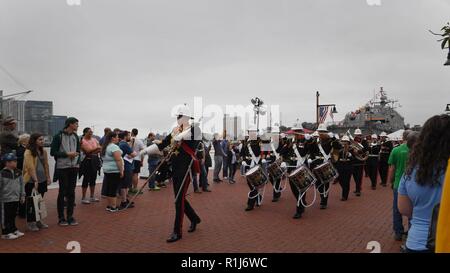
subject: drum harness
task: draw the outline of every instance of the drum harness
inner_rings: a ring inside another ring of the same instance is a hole
[[[278,190],[276,187],[276,183],[274,183],[273,188],[273,189],[276,193],[280,193],[284,191],[287,187],[287,179],[285,176],[286,171],[287,173],[287,169],[283,169],[282,167],[283,171],[283,174],[281,175],[281,179],[284,180],[284,184],[282,186],[281,181]],[[276,150],[273,144],[274,143],[271,143],[271,147],[274,154],[275,154],[276,159],[277,161],[280,157],[279,153]]]
[[[256,157],[251,147],[250,142],[247,147],[252,158],[252,162],[250,168],[254,167],[255,166],[259,163],[260,159],[260,156]],[[257,198],[257,197],[261,195],[261,199],[259,199],[257,200],[257,204],[260,206],[262,204],[264,196],[266,185],[268,183],[265,183],[263,189],[262,196],[259,190],[258,188],[258,193],[254,196],[252,197],[250,196],[251,192],[248,193],[248,198],[251,199]],[[267,177],[265,172],[263,170],[263,175]]]
[[[318,144],[319,149],[325,160],[325,162],[328,161],[329,163],[331,156],[328,154],[326,154],[320,142]],[[320,192],[318,188],[319,193],[325,197],[327,197],[331,188],[330,186],[328,189],[329,190],[323,191],[325,192]],[[319,187],[323,185],[324,185],[323,181],[322,183]]]

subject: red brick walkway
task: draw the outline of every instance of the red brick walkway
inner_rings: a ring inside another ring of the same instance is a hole
[[[364,180],[364,193],[360,198],[351,195],[347,202],[340,202],[340,185],[333,185],[327,210],[319,210],[317,203],[306,211],[303,218],[299,220],[292,219],[295,209],[295,201],[288,187],[282,195],[280,202],[271,203],[271,189],[267,188],[263,205],[250,212],[244,212],[248,188],[243,179],[239,178],[237,184],[231,185],[225,182],[218,184],[210,182],[212,193],[190,194],[188,199],[203,220],[194,234],[186,233],[190,223],[185,217],[183,240],[169,245],[164,241],[171,232],[174,216],[173,191],[171,186],[158,192],[146,192],[136,200],[136,208],[114,214],[105,212],[106,200],[96,204],[84,205],[80,203],[81,189],[77,187],[77,204],[74,215],[81,225],[74,227],[57,227],[56,202],[57,190],[51,190],[46,197],[49,217],[46,221],[51,228],[36,233],[26,232],[25,237],[12,241],[0,240],[0,252],[69,252],[66,248],[68,241],[78,241],[81,246],[81,252],[143,252],[147,253],[190,252],[339,252],[370,252],[366,248],[369,241],[378,241],[381,245],[381,252],[399,252],[400,243],[393,240],[391,207],[392,203],[392,191],[388,188],[380,188],[375,191],[370,190],[369,181]],[[17,219],[19,229],[25,232],[25,222],[21,219]]]

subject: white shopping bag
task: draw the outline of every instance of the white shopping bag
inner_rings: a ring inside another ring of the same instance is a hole
[[[37,192],[38,191],[33,190],[32,195],[34,208],[35,210],[36,221],[40,221],[46,218],[47,216],[47,211],[44,199],[43,200],[42,195]]]

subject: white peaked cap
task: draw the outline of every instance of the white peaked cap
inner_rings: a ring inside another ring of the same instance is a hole
[[[185,103],[184,105],[180,105],[177,110],[176,112],[176,116],[184,116],[192,118],[192,116],[189,108]]]

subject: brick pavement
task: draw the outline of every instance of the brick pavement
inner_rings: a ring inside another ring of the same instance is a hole
[[[120,252],[165,253],[178,252],[205,253],[286,252],[331,253],[340,252],[349,253],[370,252],[366,248],[368,241],[378,241],[381,245],[381,252],[399,252],[400,243],[393,240],[391,207],[392,203],[392,191],[388,188],[380,188],[375,191],[370,190],[370,182],[365,178],[362,197],[356,197],[351,194],[347,202],[340,202],[340,185],[332,185],[328,210],[319,210],[318,203],[307,209],[302,219],[298,220],[292,219],[295,209],[295,200],[288,187],[277,204],[271,202],[271,189],[267,188],[263,205],[250,212],[244,212],[248,188],[243,178],[239,178],[236,184],[231,185],[226,182],[218,184],[211,182],[211,193],[193,194],[191,185],[188,199],[202,219],[195,233],[186,233],[190,223],[185,216],[183,240],[168,245],[165,241],[171,231],[174,217],[173,190],[171,185],[159,192],[146,192],[136,200],[136,207],[124,212],[112,214],[105,211],[106,199],[96,204],[84,205],[80,203],[81,189],[77,187],[77,204],[74,215],[81,225],[74,227],[57,227],[56,202],[57,190],[50,190],[46,196],[49,217],[46,221],[51,228],[34,233],[28,231],[24,237],[12,241],[0,240],[0,252],[63,252],[69,252],[66,248],[68,241],[78,241],[81,246],[81,252]],[[20,230],[25,231],[25,221],[19,218],[17,222]],[[308,194],[309,201],[313,194]]]

